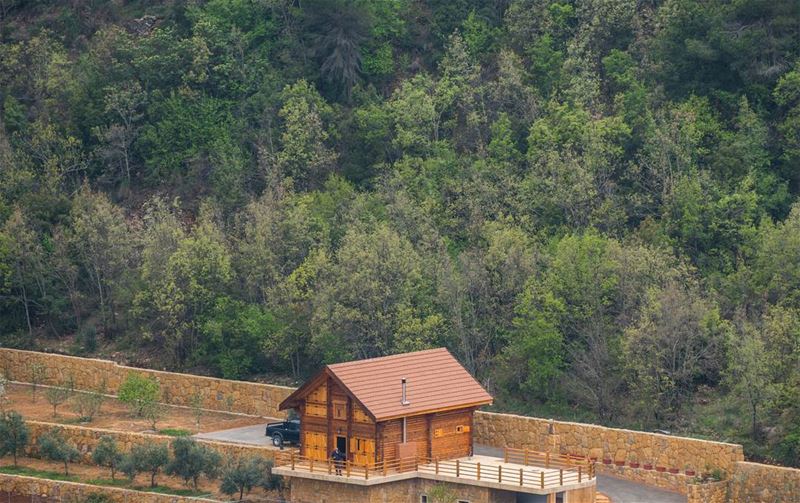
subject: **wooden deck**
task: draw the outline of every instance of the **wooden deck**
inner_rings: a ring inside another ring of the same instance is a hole
[[[292,452],[281,452],[276,457],[276,466],[273,470],[275,474],[292,477],[299,477],[368,486],[413,478],[421,478],[535,494],[548,494],[591,486],[596,483],[593,463],[588,459],[557,456],[537,452],[506,449],[503,458],[480,455],[443,460],[434,460],[417,458],[395,459],[385,464],[377,463],[371,466],[357,465],[348,462],[340,463],[338,467],[332,462],[309,459]]]

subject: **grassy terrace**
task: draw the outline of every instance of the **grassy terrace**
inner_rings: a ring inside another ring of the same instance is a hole
[[[0,473],[4,474],[24,476],[52,480],[74,482],[103,487],[111,487],[179,496],[190,497],[203,497],[208,498],[213,497],[212,493],[208,491],[196,491],[186,488],[178,488],[162,485],[152,488],[148,486],[137,484],[125,478],[117,478],[115,481],[107,478],[94,478],[87,476],[74,474],[66,475],[62,472],[34,468],[20,465],[16,467],[12,466],[4,466],[0,467]]]

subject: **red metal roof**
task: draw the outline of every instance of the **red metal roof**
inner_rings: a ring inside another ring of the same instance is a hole
[[[378,421],[399,417],[417,415],[435,411],[490,404],[494,400],[483,388],[458,362],[445,348],[435,349],[329,365],[324,370],[343,385],[364,408]],[[292,407],[304,393],[305,385],[281,404],[281,408]],[[402,390],[401,379],[407,379],[407,406],[401,403]]]

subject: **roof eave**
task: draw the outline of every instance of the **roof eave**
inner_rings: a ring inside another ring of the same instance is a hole
[[[376,422],[384,422],[405,417],[411,417],[439,412],[445,412],[462,409],[477,408],[486,405],[491,405],[494,399],[481,401],[455,405],[443,408],[440,407],[436,407],[425,409],[408,414],[396,414],[388,416],[377,417],[375,418]]]

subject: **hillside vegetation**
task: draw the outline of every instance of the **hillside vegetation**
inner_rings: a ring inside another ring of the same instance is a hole
[[[800,465],[800,4],[795,0],[303,0],[47,1],[0,0],[0,341],[4,347],[67,347],[79,354],[116,351],[162,366],[242,379],[265,374],[301,379],[324,363],[445,345],[497,396],[497,409],[646,429],[661,428],[745,443],[749,456]]]

